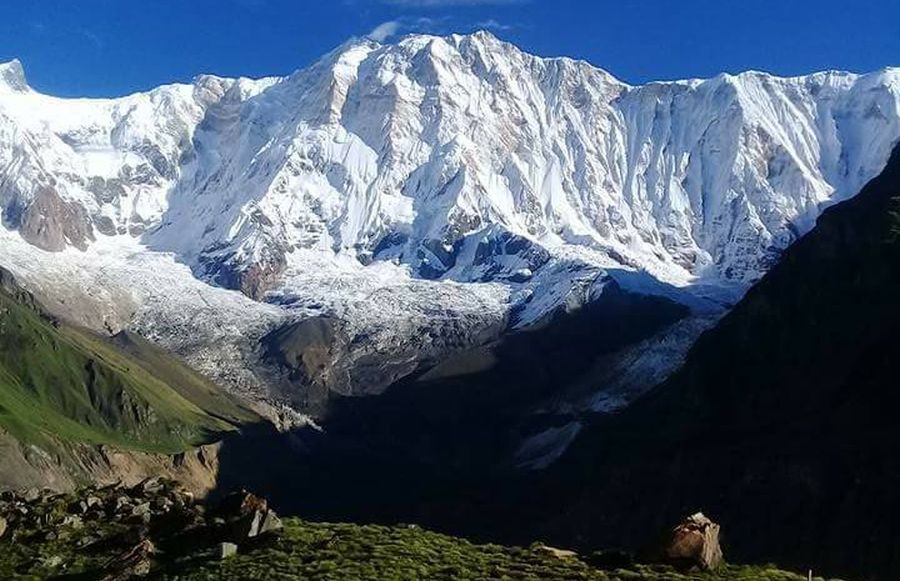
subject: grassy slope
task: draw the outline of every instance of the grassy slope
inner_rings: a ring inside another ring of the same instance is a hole
[[[169,453],[209,440],[213,434],[232,429],[238,423],[254,420],[254,415],[231,400],[210,383],[173,358],[139,339],[125,336],[117,339],[125,349],[100,336],[56,322],[48,317],[22,293],[0,289],[0,426],[22,441],[47,445],[55,439],[98,444],[108,444],[129,449]]]
[[[263,540],[222,561],[218,558],[218,542],[185,534],[154,534],[160,527],[150,526],[151,538],[155,548],[150,579],[210,580],[229,579],[255,580],[298,579],[313,581],[470,580],[695,581],[805,581],[808,577],[769,566],[724,565],[714,572],[678,571],[666,566],[632,564],[621,568],[603,569],[590,565],[580,558],[556,558],[537,548],[474,544],[463,539],[427,531],[417,527],[313,523],[290,517],[281,536]],[[54,538],[47,539],[45,532],[17,533],[16,541],[0,540],[0,575],[4,578],[39,579],[52,578],[97,579],[106,577],[108,563],[137,542],[136,525],[107,519],[85,521],[78,529],[65,525],[58,527]],[[58,509],[64,516],[66,503],[60,500]]]
[[[177,568],[171,569],[173,577],[189,579],[250,579],[383,580],[444,579],[448,580],[519,579],[556,579],[608,581],[644,579],[658,581],[770,580],[799,581],[807,578],[770,567],[727,566],[714,573],[693,572],[679,573],[668,567],[636,565],[626,569],[602,570],[590,566],[578,558],[558,559],[537,549],[489,545],[477,545],[462,539],[426,531],[416,527],[309,523],[294,519],[288,519],[284,536],[271,543],[220,562],[211,562],[179,572]]]

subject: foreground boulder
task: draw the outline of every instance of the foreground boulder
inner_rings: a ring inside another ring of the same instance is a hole
[[[231,531],[231,540],[239,544],[250,539],[279,531],[284,527],[276,512],[269,508],[266,500],[242,489],[226,497],[220,504],[217,514],[227,522]]]
[[[705,570],[714,570],[722,564],[723,556],[719,541],[720,526],[700,512],[690,516],[671,530],[657,555],[657,559],[678,566],[695,566]]]

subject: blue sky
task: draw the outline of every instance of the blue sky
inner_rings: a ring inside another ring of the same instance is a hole
[[[900,0],[887,0],[387,0],[3,0],[0,21],[0,60],[21,59],[32,87],[57,95],[112,96],[145,89],[167,82],[187,81],[199,73],[256,76],[288,73],[306,65],[352,36],[373,35],[386,38],[411,32],[450,33],[486,28],[531,52],[546,56],[568,56],[584,59],[633,84],[660,79],[712,76],[722,71],[735,72],[752,68],[788,75],[830,68],[867,71],[900,64]]]

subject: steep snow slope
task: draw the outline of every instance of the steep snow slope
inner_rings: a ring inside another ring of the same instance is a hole
[[[880,170],[900,132],[900,71],[893,69],[864,76],[832,72],[785,80],[760,73],[631,87],[584,62],[532,57],[486,33],[449,37],[409,36],[393,46],[352,41],[288,78],[256,81],[200,77],[191,85],[173,85],[115,100],[59,100],[30,91],[17,61],[3,65],[0,104],[3,219],[37,244],[57,251],[65,243],[83,247],[97,232],[143,234],[151,248],[173,252],[205,277],[260,297],[286,268],[295,249],[318,248],[369,259],[398,259],[426,279],[447,276],[458,280],[526,278],[549,258],[543,250],[523,250],[535,242],[551,251],[565,244],[591,248],[601,260],[645,270],[670,283],[685,284],[700,276],[744,282],[759,278],[778,251],[810,227],[823,205],[851,195]]]
[[[173,210],[151,240],[196,262],[207,275],[256,293],[260,274],[254,271],[248,288],[234,273],[260,266],[266,275],[280,271],[293,248],[318,247],[368,258],[396,258],[427,279],[446,276],[460,280],[524,277],[544,264],[544,252],[523,249],[536,242],[551,250],[567,244],[591,248],[601,259],[645,270],[669,282],[684,284],[700,276],[744,282],[758,278],[781,249],[810,227],[822,205],[854,193],[881,168],[900,132],[900,72],[893,70],[862,77],[840,72],[794,79],[779,79],[758,73],[632,88],[583,62],[537,59],[484,33],[463,37],[409,37],[396,45],[350,44],[242,104],[228,126],[201,133],[197,142],[215,153],[173,192]],[[519,248],[510,252],[502,237],[511,237]]]
[[[269,331],[295,319],[322,316],[341,320],[346,368],[380,357],[413,364],[423,357],[417,340],[428,335],[428,358],[496,335],[505,325],[524,326],[560,306],[576,307],[598,293],[606,272],[646,272],[650,277],[623,276],[622,284],[691,301],[689,294],[733,294],[761,275],[782,249],[808,229],[824,206],[852,195],[882,168],[900,133],[900,68],[864,75],[835,72],[785,79],[757,73],[631,87],[585,62],[533,57],[485,32],[466,36],[408,36],[392,46],[353,40],[289,77],[255,80],[200,76],[190,85],[172,85],[117,99],[56,99],[30,89],[18,61],[0,65],[0,209],[5,230],[0,261],[59,298],[79,280],[100,293],[88,310],[95,326],[115,311],[113,327],[130,325],[178,350],[215,376],[258,354],[255,346]],[[263,305],[202,284],[238,289]],[[339,390],[354,393],[356,380],[351,371]],[[230,305],[222,309],[208,307],[209,296]],[[231,339],[219,342],[221,328],[231,329]],[[223,346],[239,345],[244,357]]]

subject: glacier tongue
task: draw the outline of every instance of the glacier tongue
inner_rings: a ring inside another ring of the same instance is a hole
[[[574,308],[602,286],[606,270],[637,271],[674,287],[740,289],[762,275],[782,249],[810,228],[823,207],[850,196],[881,170],[900,135],[900,68],[862,75],[832,71],[787,79],[756,72],[632,87],[586,62],[534,57],[484,32],[444,37],[413,35],[387,46],[364,40],[347,42],[309,67],[284,78],[226,79],[210,76],[115,99],[58,99],[31,90],[18,61],[0,65],[0,209],[5,230],[0,258],[46,284],[76,263],[88,273],[105,268],[135,282],[141,269],[188,268],[194,277],[274,304],[225,300],[228,314],[246,307],[268,324],[240,323],[255,340],[284,317],[336,316],[352,337],[374,337],[401,359],[416,358],[409,339],[432,323],[462,317],[481,341],[502,324],[527,325],[563,304]],[[164,339],[209,370],[217,368],[200,348],[178,343],[192,323],[203,337],[215,337],[207,308],[180,301],[182,321],[150,290],[157,276],[149,271],[135,304],[110,296],[107,301],[139,313],[133,324],[155,334],[149,304],[168,312],[158,318],[181,330]],[[210,298],[179,271],[166,281],[175,292]],[[433,352],[463,346],[458,329],[445,325]],[[23,262],[17,235],[37,248],[32,264]],[[372,355],[364,350],[346,355],[351,363]],[[374,296],[381,300],[378,313],[365,306]],[[191,311],[208,313],[210,319],[191,320]],[[661,286],[639,284],[639,290],[656,293]]]

